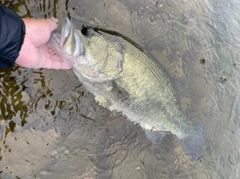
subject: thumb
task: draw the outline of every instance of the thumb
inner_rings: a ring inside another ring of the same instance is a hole
[[[48,24],[51,31],[55,31],[53,30],[57,29],[58,25],[58,19],[57,19],[53,17],[52,17],[48,19],[45,19],[45,20]]]

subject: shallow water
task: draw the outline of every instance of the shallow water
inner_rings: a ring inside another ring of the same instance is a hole
[[[63,179],[67,178],[90,179],[94,178],[103,179],[111,178],[116,179],[128,178],[141,179],[181,179],[194,178],[198,179],[223,178],[233,179],[239,178],[240,166],[239,114],[240,106],[239,88],[240,50],[239,26],[240,18],[240,2],[232,0],[187,1],[159,0],[153,1],[141,0],[137,1],[125,0],[114,0],[102,1],[86,0],[52,1],[44,0],[7,1],[1,0],[0,2],[12,8],[23,17],[36,17],[40,18],[54,16],[61,19],[62,15],[67,15],[78,21],[85,21],[93,25],[117,31],[129,37],[154,55],[169,73],[177,91],[182,109],[188,118],[201,124],[207,128],[203,143],[201,156],[197,161],[193,161],[184,154],[173,135],[166,135],[160,145],[154,145],[149,142],[141,128],[128,121],[126,117],[118,113],[113,113],[100,107],[96,104],[92,95],[85,91],[71,70],[51,70],[41,69],[37,70],[27,69],[16,66],[0,71],[0,172],[0,178],[18,178]]]

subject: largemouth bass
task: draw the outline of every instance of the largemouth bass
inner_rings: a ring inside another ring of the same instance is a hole
[[[164,71],[158,63],[150,58],[144,50],[128,38],[116,32],[92,27],[85,25],[78,29],[72,25],[68,18],[65,17],[61,33],[53,32],[50,41],[51,46],[68,62],[72,65],[75,74],[87,90],[94,94],[96,100],[100,105],[109,109],[121,112],[131,121],[140,125],[146,132],[148,138],[154,143],[154,135],[151,134],[152,131],[168,131],[177,136],[186,152],[194,158],[198,156],[200,149],[202,137],[202,128],[196,127],[192,121],[188,120],[180,109],[172,84]]]

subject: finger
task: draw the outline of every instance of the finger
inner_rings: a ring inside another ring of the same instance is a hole
[[[48,50],[48,47],[46,46],[41,46],[39,49],[39,56],[38,61],[39,59],[39,65],[35,66],[35,68],[40,68],[57,69],[71,69],[72,67],[71,65],[63,61],[63,60],[60,56],[56,54],[57,55],[51,55]]]
[[[47,53],[50,55],[51,59],[55,60],[56,61],[64,61],[64,59],[54,50],[48,46],[45,46],[49,49],[47,49]]]
[[[51,59],[55,61],[65,61],[57,54],[49,54],[51,55]]]
[[[48,58],[48,60],[47,58],[45,62],[42,67],[42,68],[53,69],[71,69],[72,67],[71,65],[63,61],[56,61],[50,58]]]
[[[54,49],[48,48],[48,53],[51,55],[55,55],[56,53],[56,51],[52,50]]]

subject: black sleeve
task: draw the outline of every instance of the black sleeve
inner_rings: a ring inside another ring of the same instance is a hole
[[[13,65],[19,54],[19,52],[23,43],[24,38],[25,34],[25,25],[21,18],[14,12],[10,9],[2,6],[0,4],[0,68],[4,68],[9,67]]]

